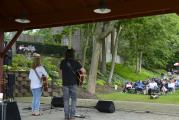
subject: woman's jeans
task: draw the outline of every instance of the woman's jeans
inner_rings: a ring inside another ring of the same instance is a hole
[[[67,118],[73,118],[75,117],[76,109],[77,95],[77,85],[73,85],[69,86],[63,86],[63,90],[64,104],[64,108],[65,118],[69,119]]]
[[[33,97],[32,102],[32,112],[39,112],[40,108],[40,98],[42,94],[42,88],[34,88],[36,89],[32,89],[32,93]]]

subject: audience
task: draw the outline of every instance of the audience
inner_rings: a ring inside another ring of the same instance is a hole
[[[134,93],[148,94],[148,95],[163,94],[171,93],[175,92],[176,87],[177,85],[177,81],[172,77],[171,76],[168,80],[167,78],[163,77],[161,78],[163,79],[153,78],[148,80],[140,81],[142,80],[140,80],[136,82],[132,83],[133,82],[126,82],[124,87],[123,92],[132,93],[131,91],[134,91]],[[163,78],[165,78],[164,80]]]

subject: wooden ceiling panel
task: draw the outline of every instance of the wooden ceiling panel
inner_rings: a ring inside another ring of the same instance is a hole
[[[65,25],[79,24],[81,23],[92,22],[112,20],[118,19],[138,17],[144,16],[161,14],[175,12],[179,13],[179,0],[107,0],[107,5],[112,11],[111,13],[104,15],[97,14],[92,11],[99,6],[99,0],[0,0],[0,31],[12,31],[20,29],[25,29],[40,28]],[[20,24],[15,22],[14,19],[18,17],[22,12],[23,10],[27,12],[27,17],[31,20],[31,24]]]

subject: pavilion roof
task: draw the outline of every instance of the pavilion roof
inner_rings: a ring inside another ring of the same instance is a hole
[[[102,14],[97,14],[92,11],[99,6],[99,0],[0,0],[0,31],[14,31],[22,29],[30,29],[50,27],[69,25],[85,23],[91,22],[104,21],[114,20],[126,18],[131,18],[145,16],[162,14],[169,13],[179,13],[179,0],[107,0],[108,7],[112,10],[111,13],[100,15]],[[28,24],[21,24],[14,21],[17,18],[23,14],[26,15],[28,19],[32,22]]]

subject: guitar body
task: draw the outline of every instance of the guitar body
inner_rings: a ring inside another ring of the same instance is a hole
[[[84,80],[86,76],[86,72],[78,71],[77,70],[76,75],[77,85],[80,86],[82,86]]]
[[[45,92],[48,92],[48,81],[47,77],[43,75],[42,77],[43,89]]]

